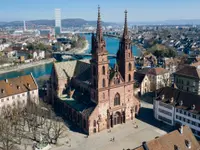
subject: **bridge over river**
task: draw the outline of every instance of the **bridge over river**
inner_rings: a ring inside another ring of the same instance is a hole
[[[53,52],[54,57],[55,57],[59,59],[60,57],[60,60],[63,55],[70,56],[77,59],[82,59],[87,57],[91,57],[92,54],[88,53],[80,53],[66,52]],[[108,54],[108,58],[111,59],[112,59],[116,58],[116,54]]]

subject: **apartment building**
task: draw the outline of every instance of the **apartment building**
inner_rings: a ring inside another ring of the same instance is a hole
[[[19,107],[24,106],[30,101],[31,101],[35,103],[38,103],[39,101],[38,86],[32,74],[29,75],[21,76],[20,77],[2,80],[0,82],[0,110],[2,110],[4,108],[11,108],[21,106]]]
[[[140,90],[139,90],[141,95],[142,95],[149,92],[153,92],[160,88],[167,86],[170,84],[170,73],[166,69],[157,67],[159,68],[145,68],[136,72],[135,73],[135,78],[136,82],[140,85]]]
[[[194,94],[170,87],[165,87],[157,91],[157,95],[154,101],[154,117],[158,120],[170,125],[175,126],[185,125],[189,126],[192,130],[195,136],[196,136],[200,138],[200,96]]]
[[[200,95],[200,67],[198,66],[185,66],[174,74],[174,83],[175,83],[177,88],[181,90],[189,92]]]
[[[199,150],[200,148],[199,142],[197,140],[194,136],[191,130],[188,126],[181,126],[181,128],[173,131],[160,137],[156,137],[156,138],[150,141],[144,141],[141,146],[138,147],[132,150]]]

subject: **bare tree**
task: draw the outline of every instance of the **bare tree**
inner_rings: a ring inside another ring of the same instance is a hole
[[[17,150],[16,145],[20,145],[23,137],[23,133],[24,129],[22,125],[21,127],[19,116],[17,115],[20,113],[13,112],[9,109],[7,110],[4,108],[5,109],[4,112],[7,112],[7,115],[9,110],[12,113],[8,113],[10,114],[6,116],[1,116],[0,119],[0,148],[3,150],[10,150],[14,149]]]

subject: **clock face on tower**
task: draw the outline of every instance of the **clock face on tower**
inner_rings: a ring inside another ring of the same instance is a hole
[[[126,34],[125,39],[128,39],[128,36]]]

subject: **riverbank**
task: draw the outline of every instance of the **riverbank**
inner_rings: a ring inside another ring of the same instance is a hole
[[[68,52],[77,53],[75,54],[85,53],[89,48],[89,43],[87,39],[86,42],[85,47],[81,48],[75,48],[68,51]]]
[[[49,58],[51,59],[46,59],[37,61],[24,64],[16,65],[11,67],[1,68],[0,70],[0,74],[2,74],[11,72],[16,71],[21,71],[21,70],[37,66],[48,64],[53,62],[56,60],[53,58]]]

